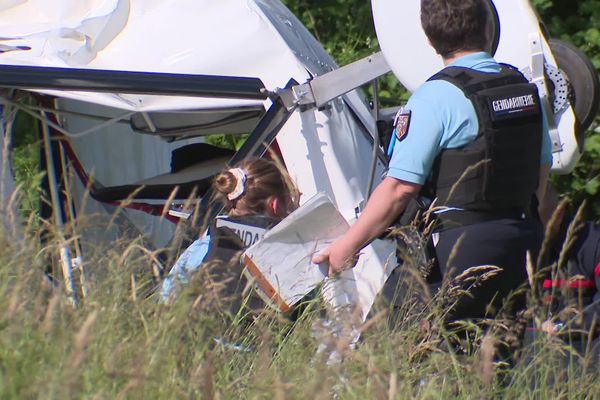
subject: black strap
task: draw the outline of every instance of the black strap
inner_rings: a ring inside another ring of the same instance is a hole
[[[453,84],[463,91],[467,97],[481,90],[517,83],[526,83],[526,81],[518,71],[514,68],[505,64],[501,64],[502,67],[499,73],[492,74],[476,71],[472,69],[464,67],[449,67],[445,68],[428,79],[428,81],[437,80],[445,80]],[[486,79],[475,83],[471,83],[479,74],[485,74]]]
[[[448,229],[484,222],[503,219],[525,220],[533,216],[531,212],[522,208],[515,208],[515,209],[484,211],[454,210],[441,213],[436,215],[436,227],[435,231],[438,232]]]

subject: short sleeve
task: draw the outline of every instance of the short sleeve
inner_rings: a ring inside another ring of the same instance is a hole
[[[447,81],[439,80],[425,82],[411,97],[404,108],[411,111],[407,134],[400,139],[391,138],[396,141],[390,162],[387,176],[417,184],[424,184],[430,174],[435,159],[442,149],[460,147],[469,143],[477,136],[478,128],[478,122],[475,110],[471,102],[466,98],[461,90]]]
[[[408,130],[405,136],[400,141],[395,137],[391,140],[397,140],[390,161],[387,176],[417,184],[424,184],[430,172],[435,158],[439,152],[439,146],[443,128],[435,111],[424,99],[412,96],[404,109],[410,110]]]

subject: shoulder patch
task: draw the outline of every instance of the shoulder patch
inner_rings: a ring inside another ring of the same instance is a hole
[[[407,136],[410,124],[411,110],[406,109],[402,106],[397,113],[394,120],[394,130],[397,140],[401,141]]]

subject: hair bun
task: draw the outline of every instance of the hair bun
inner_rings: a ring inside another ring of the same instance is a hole
[[[217,177],[216,186],[217,190],[226,195],[229,200],[234,200],[238,198],[243,195],[246,189],[246,185],[247,177],[245,172],[240,168],[232,168],[227,171],[221,174]],[[227,177],[221,180],[221,175],[225,175]],[[219,181],[222,181],[222,185],[219,184]]]
[[[230,194],[236,187],[237,179],[232,173],[228,171],[224,171],[217,175],[214,181],[214,188],[220,193],[226,196]]]

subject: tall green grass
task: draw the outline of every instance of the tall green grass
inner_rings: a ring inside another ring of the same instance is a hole
[[[316,331],[314,322],[322,313],[316,301],[295,324],[268,310],[248,325],[217,313],[211,306],[215,292],[204,280],[195,279],[171,305],[160,304],[152,293],[156,283],[151,272],[152,254],[143,250],[138,240],[123,239],[103,247],[88,249],[85,262],[89,294],[74,308],[61,286],[53,288],[43,274],[49,264],[57,267],[58,244],[49,225],[49,241],[42,246],[37,229],[25,229],[22,238],[15,238],[6,230],[0,231],[0,309],[0,399],[185,399],[189,398],[224,399],[295,399],[318,398],[367,399],[532,398],[597,398],[600,394],[597,372],[560,340],[543,336],[526,349],[513,368],[494,367],[490,341],[467,355],[443,344],[448,334],[431,315],[444,311],[433,308],[419,309],[408,299],[400,309],[392,310],[381,299],[376,305],[356,350],[341,349],[345,357],[341,363],[328,365],[325,356],[315,354],[320,341],[328,335],[327,330]],[[422,294],[419,280],[406,289],[409,294]],[[480,341],[485,333],[473,326],[473,341]],[[572,362],[566,366],[559,354],[571,354]],[[423,330],[424,318],[431,320],[430,330]],[[244,348],[240,351],[222,343],[226,341]]]

